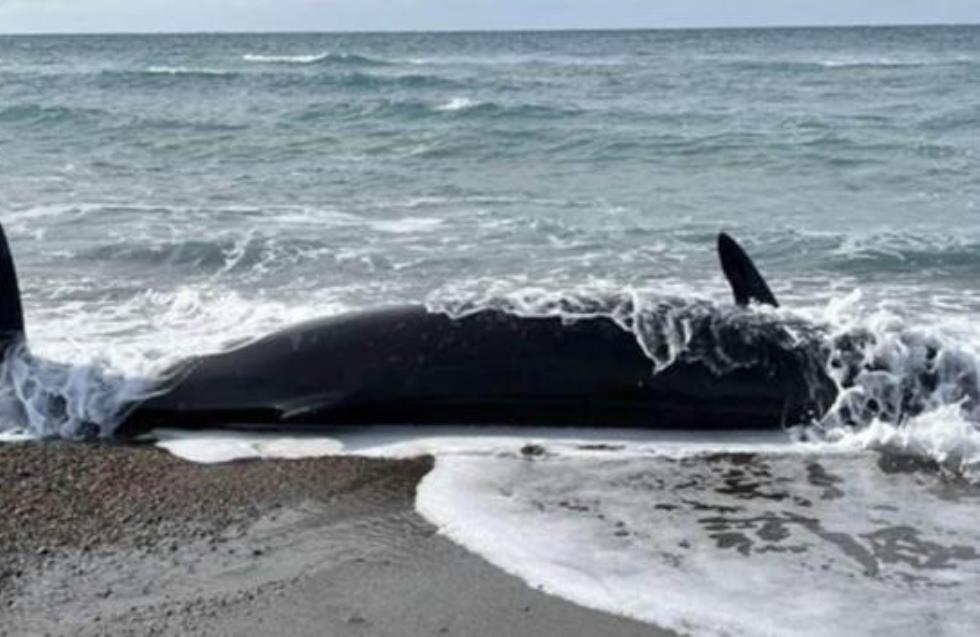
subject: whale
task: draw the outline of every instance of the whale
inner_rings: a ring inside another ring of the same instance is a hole
[[[716,242],[721,268],[733,291],[732,306],[685,302],[668,298],[647,316],[638,313],[625,323],[601,311],[570,316],[526,315],[506,308],[484,307],[461,313],[438,311],[421,304],[377,308],[300,323],[236,348],[182,361],[162,375],[149,396],[125,405],[113,430],[116,437],[131,438],[158,429],[280,429],[377,425],[473,425],[566,426],[666,429],[777,429],[818,419],[834,401],[837,388],[825,371],[827,354],[821,338],[803,338],[779,316],[760,310],[779,303],[750,257],[730,235],[721,232]],[[0,346],[27,343],[16,273],[5,235],[0,227]],[[660,344],[638,336],[657,329],[683,331],[683,340],[666,333]]]

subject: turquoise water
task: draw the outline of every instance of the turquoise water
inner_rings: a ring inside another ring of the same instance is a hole
[[[418,295],[447,280],[477,276],[525,275],[574,281],[593,275],[629,282],[717,278],[709,243],[714,231],[726,227],[750,244],[778,288],[790,293],[795,279],[846,279],[861,286],[920,285],[970,288],[977,272],[980,119],[980,28],[936,28],[366,35],[4,37],[0,41],[0,211],[13,227],[31,296],[44,279],[124,274],[135,288],[151,283],[164,290],[213,275],[224,265],[222,251],[247,238],[246,258],[225,281],[245,294],[271,294],[289,301],[300,291],[355,284],[350,300]]]
[[[970,27],[533,33],[84,36],[0,37],[0,212],[20,268],[32,348],[41,355],[133,373],[152,373],[181,356],[218,349],[304,318],[398,301],[450,302],[512,294],[529,304],[588,290],[642,290],[727,302],[729,295],[714,256],[714,234],[725,228],[744,242],[789,310],[837,326],[859,324],[876,331],[936,328],[945,349],[971,361],[980,335],[972,320],[980,306],[980,215],[975,208],[980,190],[980,29]]]

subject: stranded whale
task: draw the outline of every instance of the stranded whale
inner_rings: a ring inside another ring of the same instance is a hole
[[[776,299],[751,260],[734,240],[722,233],[717,243],[722,267],[735,295],[735,307],[669,301],[647,313],[638,312],[624,323],[601,313],[577,317],[523,316],[500,309],[480,309],[456,317],[411,305],[337,316],[293,326],[236,349],[185,361],[160,381],[150,398],[124,406],[115,434],[130,437],[157,427],[183,428],[329,426],[368,424],[520,424],[658,428],[769,429],[812,421],[826,412],[836,398],[836,386],[825,372],[827,355],[822,334],[808,339],[779,319],[744,307],[751,302],[776,306]],[[0,334],[8,347],[25,340],[16,275],[6,239],[0,233]],[[643,331],[665,331],[660,343],[636,336]]]

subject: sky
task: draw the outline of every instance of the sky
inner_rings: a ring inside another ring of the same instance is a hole
[[[399,30],[471,30],[582,28],[656,28],[871,24],[980,23],[980,0],[533,0],[0,0],[0,33],[65,32],[302,31]]]

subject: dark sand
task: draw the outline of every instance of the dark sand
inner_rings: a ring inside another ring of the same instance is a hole
[[[0,635],[368,635],[408,637],[417,635],[528,636],[629,636],[670,634],[655,627],[588,610],[533,590],[435,533],[435,529],[414,512],[415,486],[431,467],[431,458],[397,461],[345,457],[290,461],[253,461],[211,466],[189,464],[154,448],[60,443],[0,444]]]

